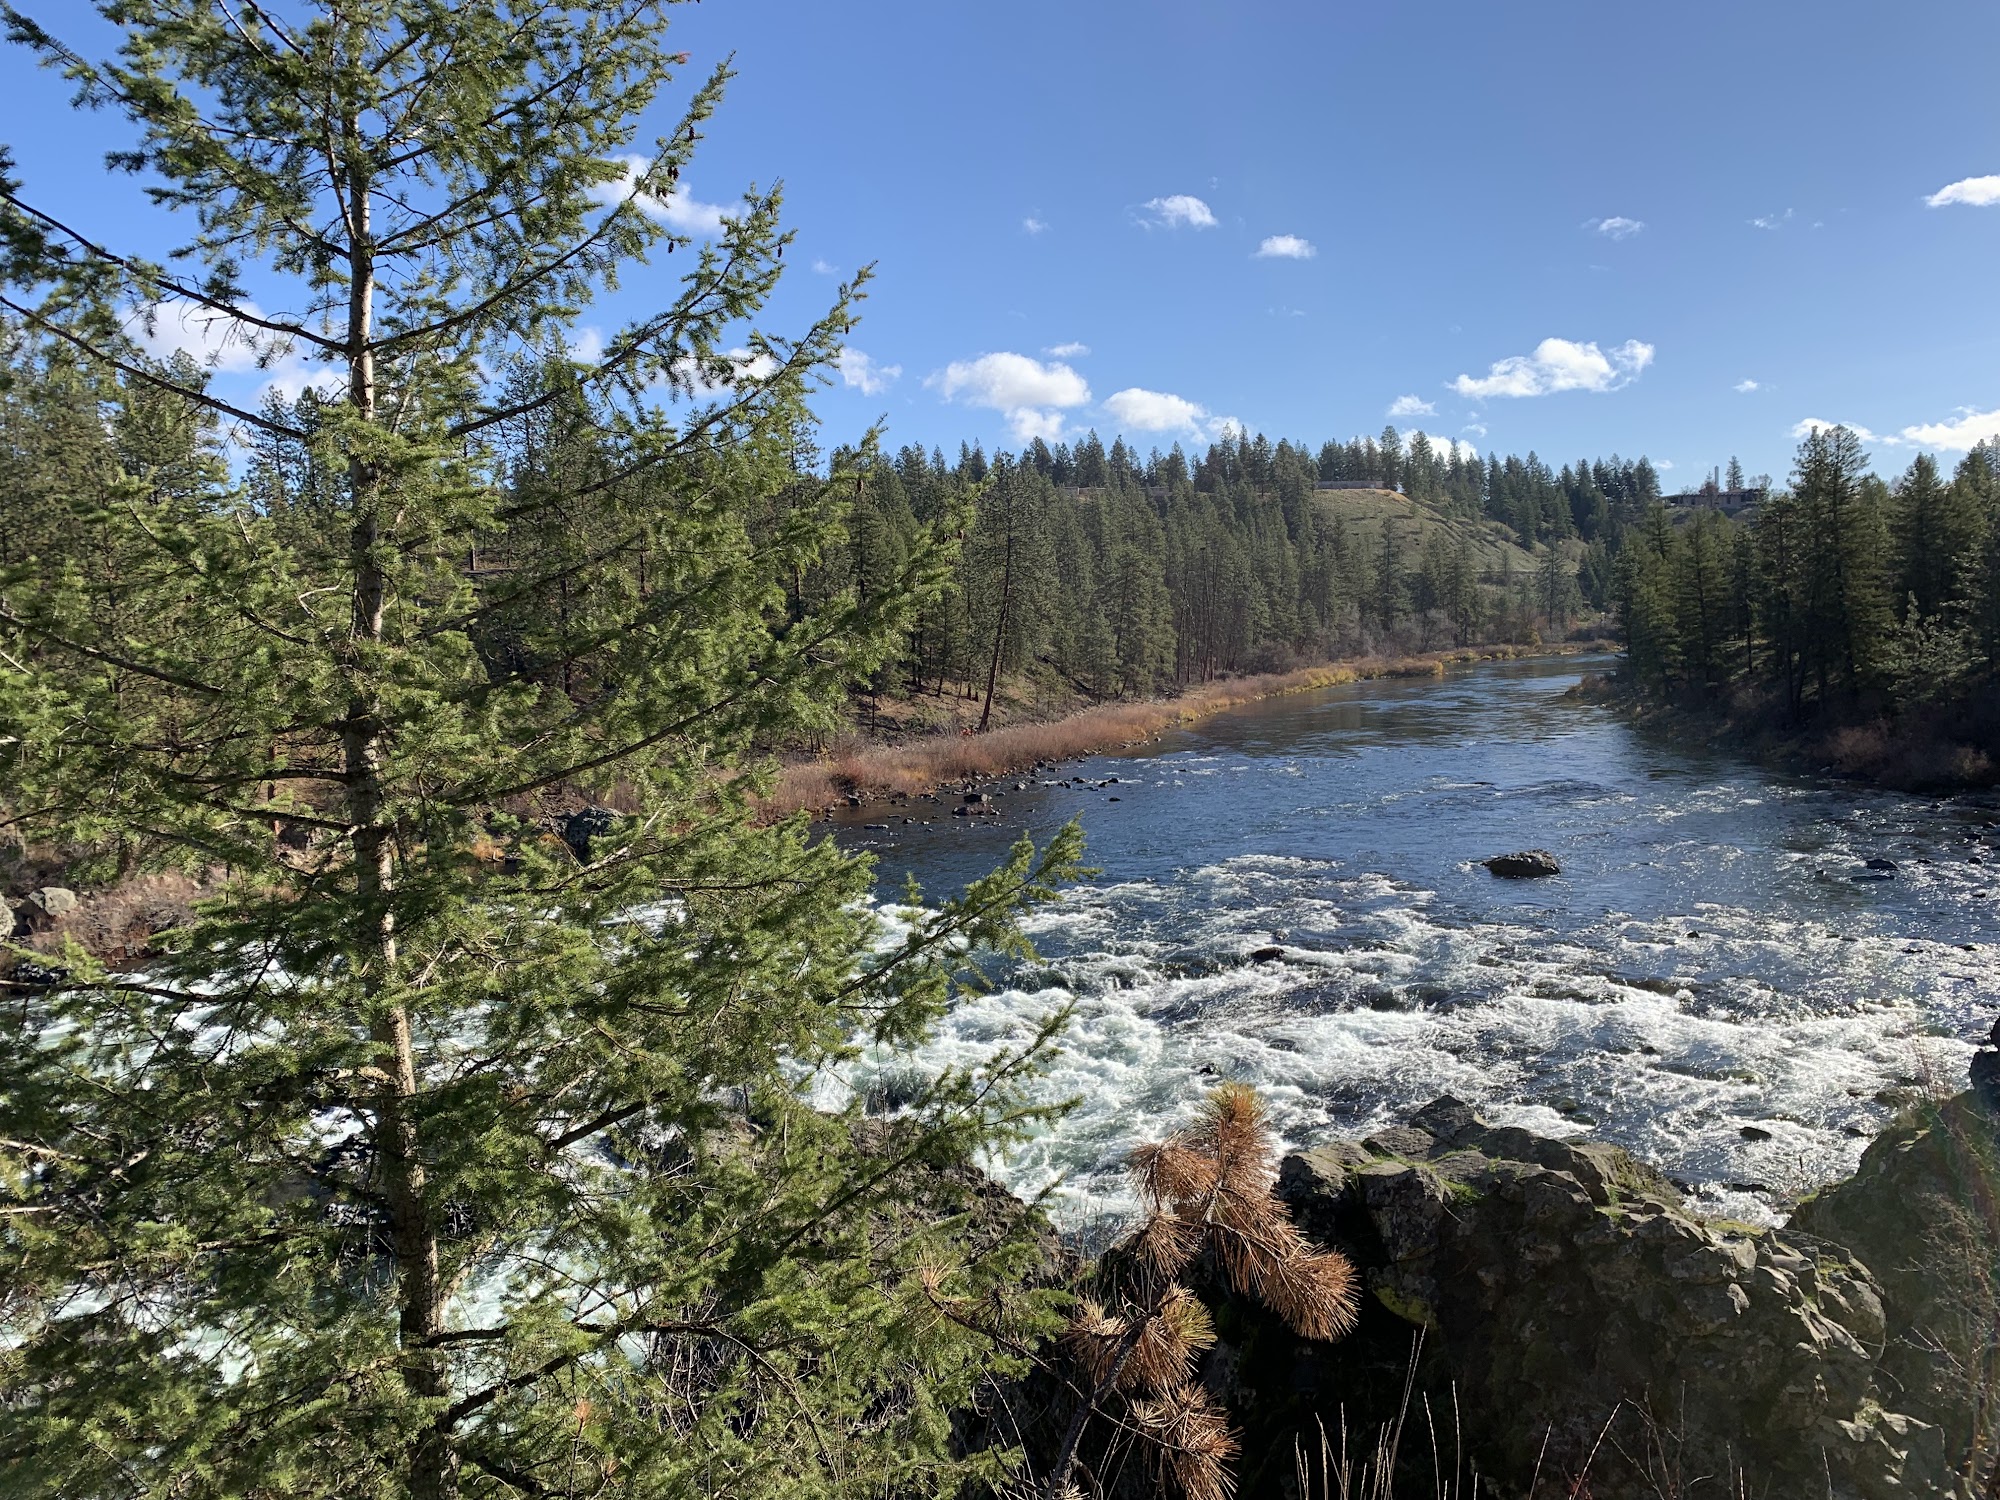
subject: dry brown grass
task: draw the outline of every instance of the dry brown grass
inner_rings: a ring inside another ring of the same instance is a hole
[[[1398,677],[1441,677],[1450,665],[1548,654],[1548,648],[1497,646],[1408,656],[1367,658],[1290,671],[1226,679],[1199,685],[1173,698],[1100,705],[1050,721],[1014,725],[980,734],[944,733],[897,744],[873,744],[852,736],[815,758],[783,766],[762,807],[773,818],[830,807],[848,796],[918,795],[943,785],[994,778],[1049,763],[1130,746],[1216,713],[1264,699],[1372,679]]]

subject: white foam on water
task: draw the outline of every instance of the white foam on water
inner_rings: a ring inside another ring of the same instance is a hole
[[[1872,929],[1861,911],[1849,931],[1706,901],[1653,919],[1613,910],[1562,932],[1539,920],[1454,920],[1435,891],[1330,860],[1250,853],[1152,880],[1079,888],[1026,923],[1047,958],[1008,973],[1006,987],[959,1001],[934,1038],[912,1055],[867,1057],[853,1072],[857,1087],[902,1070],[975,1065],[999,1047],[1020,1045],[1051,1010],[1072,1005],[1075,1017],[1040,1097],[1075,1102],[1061,1121],[993,1167],[1018,1192],[1049,1188],[1080,1214],[1126,1203],[1120,1167],[1132,1148],[1187,1121],[1209,1087],[1226,1078],[1256,1083],[1288,1144],[1378,1127],[1445,1092],[1473,1102],[1495,1119],[1558,1134],[1593,1129],[1687,1182],[1705,1209],[1769,1223],[1800,1193],[1846,1172],[1898,1102],[1962,1081],[1969,1047],[1935,1032],[1940,1012],[1993,1000],[1995,980],[1982,957]],[[1282,958],[1251,963],[1249,953],[1271,944]]]

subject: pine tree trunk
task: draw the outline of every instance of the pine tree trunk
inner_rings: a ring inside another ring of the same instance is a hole
[[[443,1361],[428,1345],[443,1328],[444,1295],[418,1131],[409,1110],[419,1088],[408,1009],[397,1002],[381,1006],[370,1026],[382,1074],[375,1109],[375,1150],[391,1221],[405,1385],[413,1396],[432,1401],[447,1394]],[[360,673],[370,668],[357,657],[349,658],[355,681],[341,740],[358,896],[366,914],[364,981],[374,996],[393,992],[399,953],[391,899],[395,884],[395,852],[390,830],[383,821],[382,767],[387,733],[373,688]],[[372,307],[375,285],[368,179],[358,171],[351,176],[348,209],[350,296],[348,337],[349,399],[359,420],[372,423],[376,414],[376,376],[372,344]],[[378,555],[383,474],[378,462],[358,455],[348,463],[352,510],[351,557],[354,570],[352,632],[354,646],[363,648],[382,639],[388,586]],[[416,1500],[447,1500],[456,1490],[446,1434],[431,1429],[410,1458],[409,1491]]]
[[[984,732],[988,726],[1006,632],[1011,595],[1011,580],[1013,552],[1012,500],[1009,501],[1009,524],[1003,566],[1003,580],[994,640],[985,691],[985,698],[978,726],[979,732]]]

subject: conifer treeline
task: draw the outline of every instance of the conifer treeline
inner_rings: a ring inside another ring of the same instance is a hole
[[[1095,433],[1053,447],[1038,439],[1017,455],[962,444],[956,462],[914,446],[871,460],[848,451],[835,455],[835,468],[859,467],[850,552],[799,583],[801,607],[817,592],[877,586],[927,526],[944,522],[963,539],[950,586],[913,631],[893,689],[988,696],[996,678],[1042,671],[1094,696],[1142,695],[1234,672],[1269,670],[1378,649],[1425,649],[1564,629],[1578,607],[1607,603],[1611,556],[1622,533],[1660,493],[1648,461],[1588,460],[1554,471],[1535,455],[1484,458],[1388,428],[1377,438],[1310,446],[1243,434],[1221,437],[1191,462],[1179,445],[1143,456],[1119,438],[1107,448]],[[1441,512],[1449,526],[1425,525],[1417,507],[1380,525],[1350,526],[1321,481],[1367,482]],[[1495,568],[1494,544],[1513,540],[1537,559]],[[818,462],[805,448],[801,468]]]
[[[1983,442],[1960,460],[1948,482],[1935,458],[1920,454],[1892,485],[1873,475],[1858,435],[1846,428],[1826,428],[1803,438],[1789,483],[1738,520],[1704,507],[1678,525],[1664,507],[1653,507],[1617,559],[1615,596],[1636,677],[1645,684],[1710,699],[1747,689],[1770,696],[1793,723],[1825,710],[1844,714],[1881,708],[1902,711],[1961,706],[2000,666],[2000,442]]]

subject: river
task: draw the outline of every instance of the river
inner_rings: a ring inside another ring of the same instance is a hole
[[[2000,798],[1919,799],[1823,777],[1784,774],[1633,727],[1612,708],[1565,694],[1596,661],[1547,659],[1467,668],[1437,680],[1380,680],[1269,701],[1214,717],[1145,747],[997,783],[999,818],[952,817],[953,797],[843,815],[834,836],[874,855],[885,910],[909,874],[937,894],[991,868],[1023,829],[1039,835],[1080,816],[1098,874],[1028,923],[1042,961],[1008,967],[991,993],[961,999],[935,1039],[913,1054],[870,1054],[855,1082],[890,1094],[914,1072],[980,1058],[1062,1003],[1076,1008],[1048,1093],[1079,1101],[1063,1121],[995,1167],[1020,1192],[1061,1180],[1061,1209],[1076,1225],[1123,1202],[1119,1164],[1133,1145],[1181,1122],[1217,1079],[1257,1083],[1289,1142],[1382,1124],[1447,1091],[1497,1119],[1559,1134],[1586,1130],[1629,1147],[1685,1183],[1706,1210],[1768,1223],[1800,1193],[1849,1171],[1866,1141],[1915,1090],[1961,1088],[1970,1048],[2000,1008]],[[1554,851],[1563,875],[1536,881],[1496,880],[1476,860],[1526,846]]]

